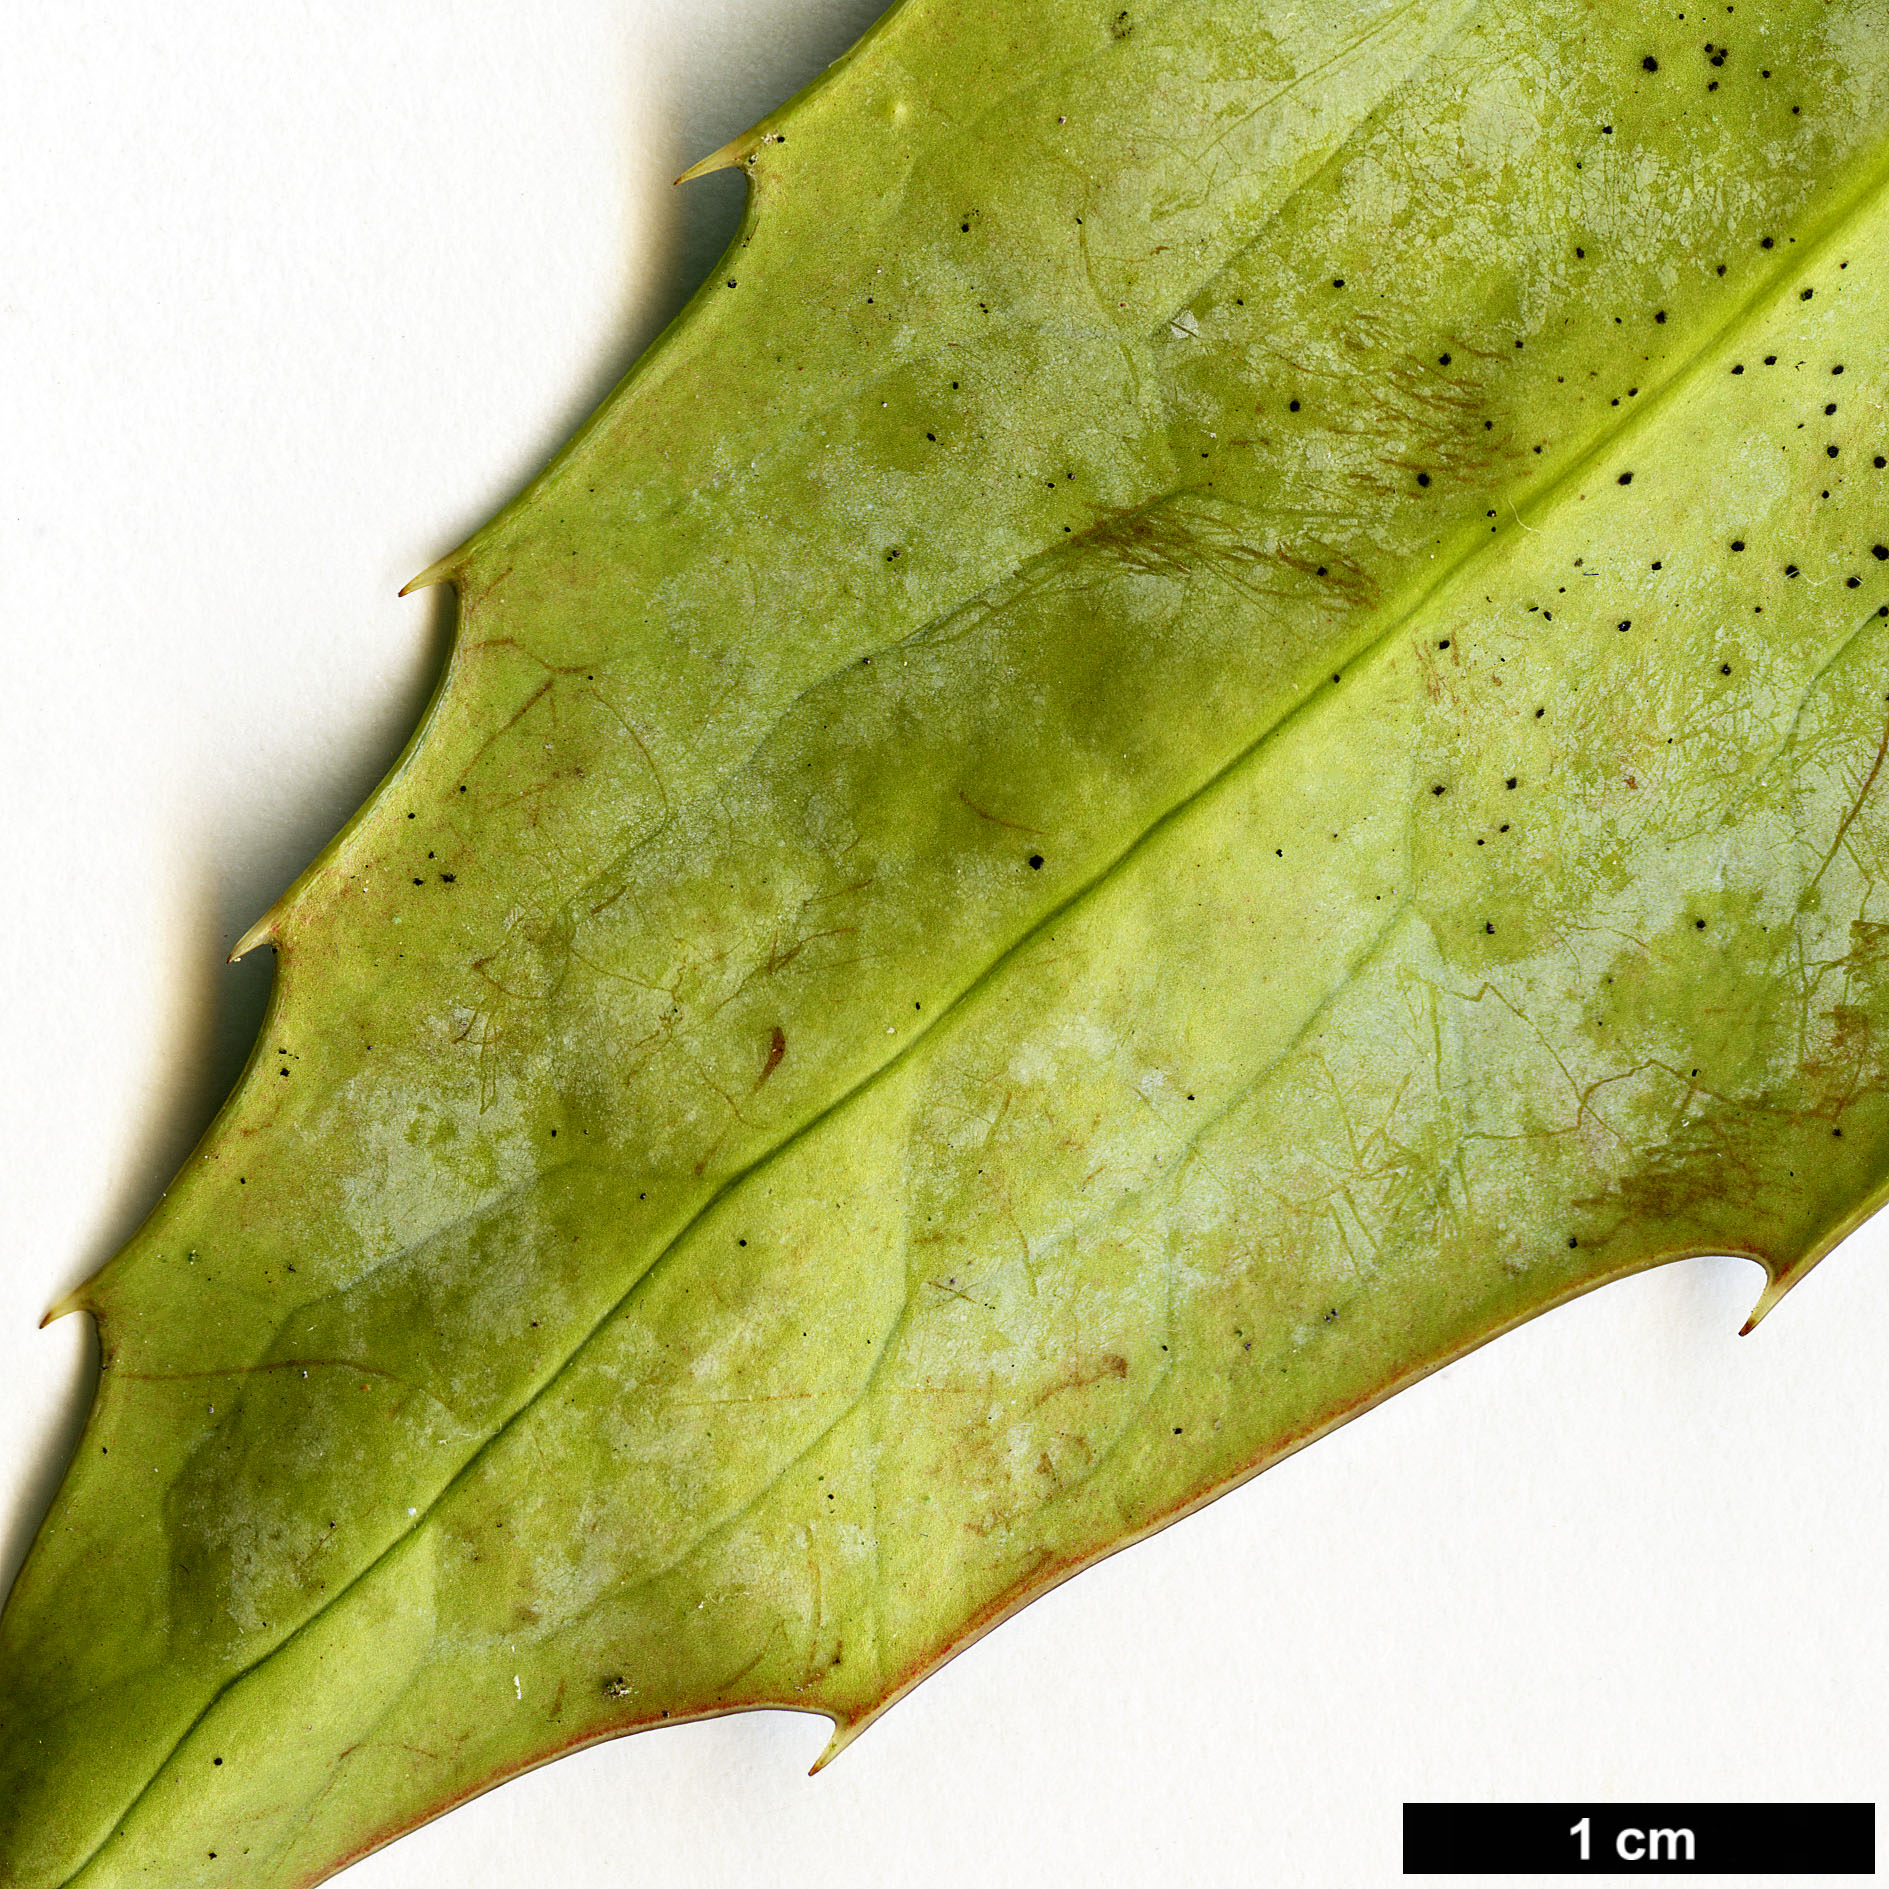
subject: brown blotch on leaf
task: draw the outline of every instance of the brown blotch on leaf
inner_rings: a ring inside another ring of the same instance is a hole
[[[784,1031],[778,1023],[772,1029],[769,1047],[764,1065],[755,1085],[757,1090],[770,1078],[785,1056],[787,1046]]]

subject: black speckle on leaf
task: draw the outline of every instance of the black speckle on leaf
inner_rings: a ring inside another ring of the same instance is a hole
[[[1032,870],[1040,870],[1044,864],[1044,856],[1040,854],[1032,854],[1027,861]]]
[[[1630,471],[1624,472],[1618,476],[1617,483],[1622,486],[1630,485],[1632,481],[1633,475]]]
[[[1657,58],[1649,54],[1642,59],[1642,69],[1649,73],[1657,72],[1659,68]]]

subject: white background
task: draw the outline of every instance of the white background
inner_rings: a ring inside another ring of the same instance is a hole
[[[442,592],[397,601],[397,587],[517,491],[676,309],[734,227],[736,179],[669,180],[795,89],[870,22],[876,0],[352,0],[65,4],[14,11],[0,63],[0,886],[0,1159],[0,1584],[10,1577],[56,1483],[91,1389],[88,1322],[35,1323],[136,1226],[234,1078],[264,1001],[269,954],[226,969],[223,954],[380,776],[412,724],[442,657]],[[1889,1319],[1880,1228],[1828,1260],[1750,1340],[1733,1337],[1761,1282],[1745,1262],[1697,1260],[1594,1295],[1468,1359],[1168,1533],[1078,1579],[958,1659],[811,1782],[825,1721],[761,1714],[616,1742],[514,1782],[355,1869],[350,1889],[802,1885],[1370,1884],[1394,1879],[1405,1798],[1874,1798],[1884,1777]]]

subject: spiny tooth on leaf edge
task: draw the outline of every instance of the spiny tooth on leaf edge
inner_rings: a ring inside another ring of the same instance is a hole
[[[277,941],[277,921],[283,907],[280,899],[245,931],[228,954],[227,963],[234,964],[260,945]]]
[[[673,182],[678,186],[719,170],[742,165],[764,140],[766,134],[759,126],[740,134],[681,173]]]
[[[403,586],[397,594],[402,598],[444,582],[456,582],[466,547],[460,546],[431,564]]]

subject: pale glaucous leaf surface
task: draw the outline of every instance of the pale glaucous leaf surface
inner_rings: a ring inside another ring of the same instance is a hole
[[[556,1751],[646,1724],[769,1703],[830,1714],[842,1741],[959,1645],[1048,1586],[1502,1329],[1601,1281],[1699,1250],[1761,1259],[1774,1298],[1877,1201],[1889,1152],[1889,913],[1876,889],[1889,709],[1887,13],[1805,0],[1707,14],[1351,0],[1332,6],[906,2],[846,62],[731,150],[753,187],[743,235],[698,298],[543,479],[434,573],[461,595],[459,645],[425,726],[384,788],[265,923],[281,972],[257,1060],[183,1177],[133,1243],[72,1301],[99,1318],[106,1370],[73,1471],[0,1623],[0,1884],[300,1884]]]

